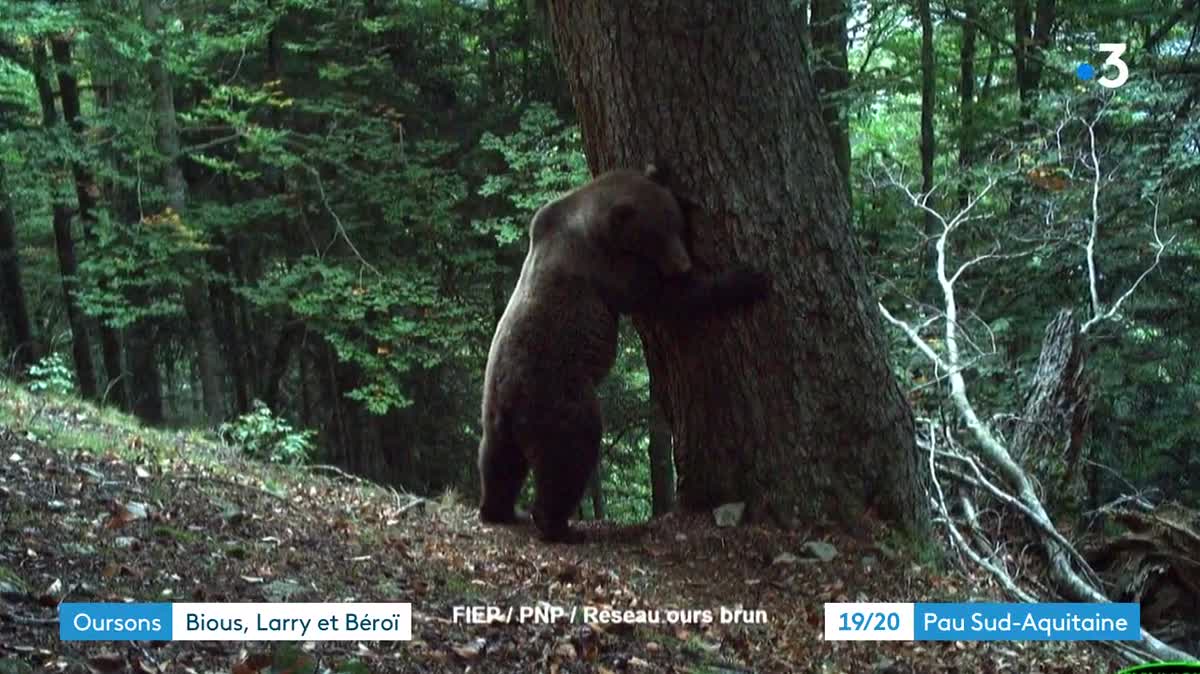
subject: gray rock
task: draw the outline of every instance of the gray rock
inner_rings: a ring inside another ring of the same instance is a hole
[[[714,509],[713,512],[715,522],[718,527],[731,527],[736,526],[741,523],[745,508],[745,502],[735,502],[722,505]]]
[[[826,542],[818,541],[808,541],[802,545],[802,552],[809,556],[817,559],[823,562],[829,562],[838,556],[838,552],[835,546]]]
[[[112,543],[115,548],[120,549],[131,549],[136,547],[139,543],[138,538],[127,536],[121,536],[113,539]]]

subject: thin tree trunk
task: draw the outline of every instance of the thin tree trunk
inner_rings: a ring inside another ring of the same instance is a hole
[[[298,320],[286,325],[281,332],[271,360],[271,364],[266,382],[261,392],[261,398],[268,407],[275,411],[278,403],[281,383],[287,371],[288,365],[292,352],[298,345],[305,332],[305,324]]]
[[[248,327],[239,325],[238,316],[241,299],[233,289],[240,284],[238,272],[234,267],[234,257],[233,248],[237,245],[236,240],[217,233],[214,237],[215,248],[208,256],[209,263],[220,280],[210,285],[219,310],[214,312],[215,326],[219,331],[219,339],[230,371],[234,396],[235,414],[240,415],[249,412],[253,396],[251,392],[252,386],[249,363],[253,338],[247,335]],[[237,203],[231,183],[227,179],[223,183],[226,204],[232,207]]]
[[[84,315],[78,304],[76,293],[78,267],[71,228],[72,210],[64,200],[58,185],[53,183],[58,172],[51,167],[52,219],[56,250],[67,318],[71,333],[73,358],[77,383],[81,395],[88,400],[97,400],[96,377]],[[36,40],[33,45],[34,79],[41,106],[43,126],[48,134],[53,134],[59,120],[54,95],[47,73],[49,65],[44,44]]]
[[[83,313],[79,307],[76,297],[77,279],[77,263],[71,229],[71,210],[66,204],[55,203],[52,208],[52,218],[56,252],[59,266],[67,318],[72,334],[72,354],[80,393],[85,399],[98,400],[94,367]]]
[[[974,96],[977,23],[979,19],[978,0],[966,0],[965,9],[965,20],[962,25],[962,32],[960,48],[959,119],[960,124],[958,154],[959,176],[959,191],[958,196],[960,209],[966,208],[970,195],[970,185],[967,176],[971,167],[974,142]]]
[[[322,384],[325,408],[329,410],[329,424],[332,428],[335,440],[332,444],[334,463],[348,467],[353,459],[350,432],[351,420],[346,418],[346,409],[337,371],[337,357],[333,347],[325,343],[319,347],[321,363],[325,371],[319,377]]]
[[[132,411],[139,419],[149,424],[161,424],[165,418],[160,369],[157,360],[157,338],[153,320],[143,317],[132,325],[129,332],[129,348],[127,352],[131,375]]]
[[[928,194],[934,187],[934,164],[936,156],[936,140],[934,124],[936,103],[936,67],[933,23],[931,15],[930,0],[917,0],[918,17],[921,28],[921,46],[920,50],[921,74],[920,152],[922,183],[922,192]],[[935,240],[939,233],[937,220],[932,213],[925,211],[923,229],[928,241],[927,252],[929,264],[925,266],[928,271],[926,291],[928,297],[936,296],[938,287],[934,272],[936,265],[932,263],[936,259]]]
[[[161,369],[158,362],[157,319],[141,316],[125,333],[127,369],[123,370],[128,376],[126,389],[130,411],[146,424],[160,424],[165,419]],[[138,201],[134,192],[114,180],[105,185],[109,203],[113,205],[117,218],[129,228],[135,227],[141,216]],[[107,91],[107,97],[100,99],[101,105],[110,108],[129,99],[129,86],[120,78],[113,80]],[[127,299],[134,306],[144,306],[149,302],[145,289],[135,288]],[[133,170],[126,158],[114,152],[107,158],[122,172],[128,174]]]
[[[606,506],[603,491],[603,464],[599,461],[591,478],[588,488],[589,497],[592,507],[593,520],[601,520],[605,519]]]
[[[1043,69],[1043,51],[1053,43],[1053,25],[1056,9],[1055,0],[1036,0],[1036,11],[1031,11],[1030,0],[1014,0],[1013,7],[1015,42],[1014,61],[1020,106],[1020,119],[1025,130],[1031,129],[1034,101],[1038,90]]]
[[[847,22],[850,11],[848,0],[813,0],[810,27],[811,41],[817,62],[813,74],[822,102],[822,113],[838,165],[843,177],[846,194],[851,195],[850,182],[851,150],[847,124],[845,95],[849,87]]]
[[[675,507],[675,473],[671,455],[672,449],[671,428],[658,403],[652,400],[652,410],[650,418],[649,441],[649,464],[652,505],[652,515],[657,516],[667,514]]]
[[[1030,93],[1029,56],[1031,45],[1030,27],[1031,15],[1029,0],[1013,0],[1014,39],[1014,67],[1020,105],[1020,116],[1023,121],[1028,118],[1031,109],[1029,99]]]
[[[182,217],[185,212],[187,197],[187,187],[180,165],[180,141],[171,81],[163,63],[162,45],[158,35],[162,21],[162,12],[159,0],[141,0],[144,27],[155,39],[150,48],[151,56],[148,62],[148,75],[153,92],[153,106],[155,115],[156,147],[163,161],[162,178],[167,196],[167,205]],[[219,356],[206,281],[202,277],[191,280],[184,290],[185,309],[190,321],[197,352],[197,367],[201,388],[204,415],[209,423],[216,423],[225,416],[219,369]]]
[[[16,376],[21,376],[38,357],[27,306],[16,239],[16,221],[7,187],[4,165],[0,163],[0,259],[0,302],[2,306],[8,339],[4,355],[7,365],[11,365]]]
[[[259,335],[267,331],[256,330],[253,315],[244,296],[239,293],[235,295],[237,316],[241,337],[241,348],[245,358],[245,368],[249,382],[249,394],[252,399],[261,387],[261,364],[258,354],[263,351],[258,342]],[[243,262],[240,243],[235,241],[227,249],[231,273],[239,286],[245,287],[247,275]]]
[[[665,411],[672,424],[681,506],[694,509],[744,499],[752,516],[770,515],[789,524],[796,516],[852,521],[871,508],[883,516],[922,527],[927,521],[911,412],[890,371],[882,329],[861,258],[850,234],[848,202],[800,40],[796,39],[789,0],[730,2],[645,0],[637,3],[550,0],[550,13],[556,45],[575,100],[591,171],[640,166],[653,158],[668,158],[682,188],[700,203],[705,214],[693,225],[696,263],[723,269],[738,259],[771,271],[775,290],[769,302],[736,315],[682,322],[635,318],[652,375],[661,381]]]
[[[233,388],[236,416],[249,412],[251,402],[245,364],[245,349],[236,320],[235,311],[237,299],[226,280],[211,285],[217,310],[214,313],[214,320],[218,333],[219,340],[225,355],[225,360],[229,365]],[[210,264],[216,272],[226,279],[230,279],[228,258],[223,250],[219,249],[210,253],[209,258]],[[228,244],[219,238],[217,242],[219,248],[225,248]]]
[[[57,76],[64,119],[70,127],[80,150],[84,147],[84,127],[80,112],[81,107],[78,83],[74,74],[70,42],[63,37],[51,40],[51,49],[57,68]],[[102,355],[105,368],[104,389],[101,395],[104,402],[110,402],[120,409],[129,410],[121,358],[121,350],[118,331],[101,321],[99,326],[101,339]],[[85,242],[94,242],[94,231],[96,203],[99,191],[91,172],[83,161],[73,161],[72,168],[79,215]]]
[[[303,347],[297,357],[298,366],[297,371],[298,384],[300,395],[300,409],[302,424],[305,428],[313,428],[319,424],[314,420],[313,409],[313,398],[311,377],[309,373],[309,361],[310,355]]]
[[[1033,28],[1033,37],[1034,57],[1029,62],[1032,90],[1040,87],[1041,76],[1044,69],[1044,59],[1043,54],[1053,43],[1053,31],[1056,12],[1056,0],[1037,0]]]

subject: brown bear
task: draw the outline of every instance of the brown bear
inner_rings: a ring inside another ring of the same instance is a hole
[[[707,277],[695,272],[685,240],[689,223],[682,201],[666,186],[664,173],[650,166],[645,173],[629,170],[611,171],[540,208],[530,223],[530,247],[517,283],[491,343],[485,374],[482,408],[483,434],[478,457],[482,483],[481,520],[487,523],[511,523],[520,520],[514,506],[530,468],[536,483],[532,516],[545,541],[577,540],[567,525],[597,464],[602,431],[601,408],[594,389],[612,367],[616,354],[620,313],[677,318],[751,303],[766,296],[769,282],[764,274],[742,268]]]

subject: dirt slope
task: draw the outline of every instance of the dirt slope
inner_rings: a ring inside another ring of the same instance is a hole
[[[0,612],[0,673],[24,671],[24,664],[44,671],[227,672],[282,671],[509,672],[808,672],[857,674],[863,672],[1112,672],[1118,668],[1107,653],[1086,645],[997,643],[827,643],[822,640],[822,603],[830,601],[948,601],[998,598],[983,580],[913,563],[891,549],[882,530],[869,540],[847,540],[819,530],[789,533],[760,528],[717,529],[709,517],[673,515],[640,527],[588,525],[588,544],[551,547],[537,542],[528,528],[482,528],[470,508],[450,497],[422,502],[331,471],[285,469],[249,463],[192,435],[155,432],[73,402],[35,399],[9,386],[0,389]],[[121,643],[59,642],[54,604],[61,601],[411,601],[414,613],[413,642],[284,644],[223,642]],[[456,619],[455,606],[538,607],[643,609],[674,624],[615,625],[526,622],[475,624]],[[839,554],[829,563],[806,558],[805,541],[830,541]],[[722,610],[744,609],[736,621],[722,621]]]

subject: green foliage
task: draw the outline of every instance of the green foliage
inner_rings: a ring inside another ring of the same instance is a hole
[[[202,262],[207,246],[200,238],[202,234],[169,207],[160,213],[144,216],[138,223],[126,224],[112,220],[107,213],[102,214],[90,254],[80,266],[81,285],[77,296],[84,311],[115,328],[124,328],[140,320],[159,318],[177,318],[183,315],[183,291],[193,278],[207,276],[207,271]]]
[[[257,287],[244,289],[244,295],[261,308],[282,307],[320,333],[343,362],[357,365],[364,374],[365,385],[347,392],[349,398],[362,401],[373,414],[382,414],[392,407],[403,407],[411,403],[401,389],[404,374],[414,367],[433,368],[460,343],[462,329],[448,330],[454,319],[453,308],[438,302],[437,291],[417,275],[398,273],[380,277],[368,272],[357,273],[310,256],[301,258],[291,265],[278,265],[263,276]]]
[[[59,395],[66,395],[72,393],[75,389],[74,373],[67,361],[61,354],[56,352],[44,357],[29,367],[27,387],[33,392],[38,393],[47,392]]]
[[[565,123],[549,105],[534,103],[521,115],[519,130],[501,138],[487,131],[481,139],[481,148],[501,153],[507,166],[505,172],[489,174],[478,192],[485,197],[501,196],[516,209],[516,214],[491,217],[474,222],[477,231],[493,234],[501,245],[513,243],[526,237],[528,217],[546,203],[587,180],[589,176],[578,127]]]
[[[225,442],[238,448],[248,457],[273,463],[298,464],[307,462],[310,458],[315,432],[307,429],[297,430],[288,421],[276,415],[261,401],[255,400],[251,411],[230,422],[221,424],[218,432]]]

